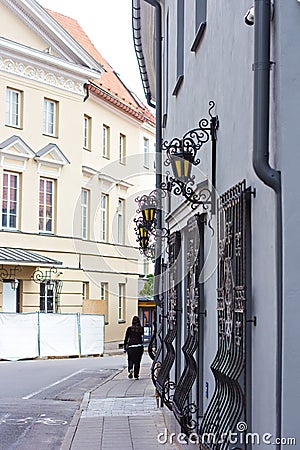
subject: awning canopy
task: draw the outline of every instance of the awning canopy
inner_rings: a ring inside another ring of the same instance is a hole
[[[62,262],[49,258],[39,254],[34,253],[30,251],[18,248],[0,247],[0,264],[6,265],[13,264],[20,264],[46,266],[51,266],[62,265]]]

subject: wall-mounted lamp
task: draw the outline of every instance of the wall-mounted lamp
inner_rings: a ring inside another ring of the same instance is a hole
[[[17,290],[19,284],[19,280],[16,277],[16,272],[19,272],[23,269],[18,265],[13,267],[5,268],[2,263],[2,265],[0,267],[0,278],[2,281],[5,280],[10,281],[12,289],[15,290]]]
[[[202,146],[211,140],[212,144],[211,149],[211,168],[212,166],[211,180],[212,190],[215,186],[216,147],[216,133],[219,125],[218,116],[213,116],[211,112],[215,105],[215,101],[209,101],[209,112],[210,119],[204,118],[200,120],[197,128],[190,130],[181,138],[174,137],[170,142],[165,141],[161,147],[166,151],[167,157],[164,164],[172,167],[173,177],[167,172],[167,181],[161,184],[161,189],[172,192],[176,195],[183,195],[189,202],[192,208],[202,205],[207,209],[207,205],[212,205],[213,198],[211,192],[206,188],[202,190],[198,191],[194,188],[195,180],[195,176],[191,175],[192,165],[196,166],[200,164],[200,160],[197,156],[197,152],[202,149]]]
[[[157,191],[155,190],[148,195],[144,195],[140,197],[137,197],[135,201],[138,203],[138,208],[137,213],[142,213],[142,215],[144,223],[148,230],[156,226],[156,222],[157,200]]]
[[[144,195],[135,199],[138,204],[137,213],[141,213],[142,215],[134,219],[135,224],[135,231],[137,235],[137,240],[139,243],[141,253],[145,255],[145,257],[154,261],[155,257],[155,241],[159,233],[162,238],[167,237],[169,232],[166,228],[157,231],[157,222],[156,218],[158,205],[158,195],[162,196],[166,195],[164,191],[153,190],[149,195]]]
[[[13,290],[17,290],[17,289],[19,285],[19,280],[15,278],[16,279],[11,280],[11,286]]]
[[[136,224],[137,222],[136,229],[138,233],[138,239],[137,239],[141,248],[143,251],[148,247],[149,241],[149,232],[144,223],[143,219],[141,218],[140,218],[136,220]]]

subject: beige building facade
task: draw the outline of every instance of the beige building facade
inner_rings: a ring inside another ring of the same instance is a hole
[[[105,313],[105,341],[117,344],[122,341],[126,327],[138,310],[138,281],[143,272],[143,261],[138,251],[134,229],[135,197],[149,191],[153,184],[154,118],[125,86],[109,65],[96,50],[76,21],[45,10],[32,0],[24,1],[1,1],[0,76],[0,192],[2,208],[0,243],[0,312],[91,313]]]

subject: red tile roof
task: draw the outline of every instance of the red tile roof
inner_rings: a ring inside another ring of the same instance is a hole
[[[147,107],[138,103],[123,83],[110,65],[102,56],[91,41],[88,36],[76,20],[56,12],[46,9],[47,12],[73,37],[96,61],[103,65],[106,72],[102,74],[100,79],[92,81],[88,86],[93,93],[118,108],[144,122],[148,121],[155,125],[155,119]]]

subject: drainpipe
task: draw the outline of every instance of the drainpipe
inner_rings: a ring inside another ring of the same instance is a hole
[[[156,188],[160,193],[160,188],[162,181],[162,147],[161,149],[162,136],[162,71],[162,15],[160,3],[156,0],[143,0],[147,3],[151,5],[155,8],[155,61],[156,83],[156,161]],[[162,246],[160,232],[162,228],[162,212],[161,197],[159,193],[158,197],[157,214],[157,226],[158,234],[156,244],[156,253],[154,273],[154,296],[156,304],[160,304],[159,294],[160,288],[161,260]],[[148,103],[152,106],[151,101],[151,99],[148,99]]]
[[[84,83],[83,88],[85,89],[86,93],[85,98],[84,96],[83,102],[85,102],[89,97],[89,87],[88,83]]]
[[[269,129],[270,107],[270,50],[271,30],[270,26],[271,18],[271,0],[255,0],[254,7],[254,79],[253,144],[253,167],[256,174],[261,181],[274,190],[276,197],[276,274],[277,278],[276,282],[277,320],[276,365],[276,436],[281,437],[282,407],[282,299],[282,277],[283,273],[282,266],[282,207],[281,176],[280,172],[271,167],[269,163]],[[275,448],[282,449],[279,443]]]

